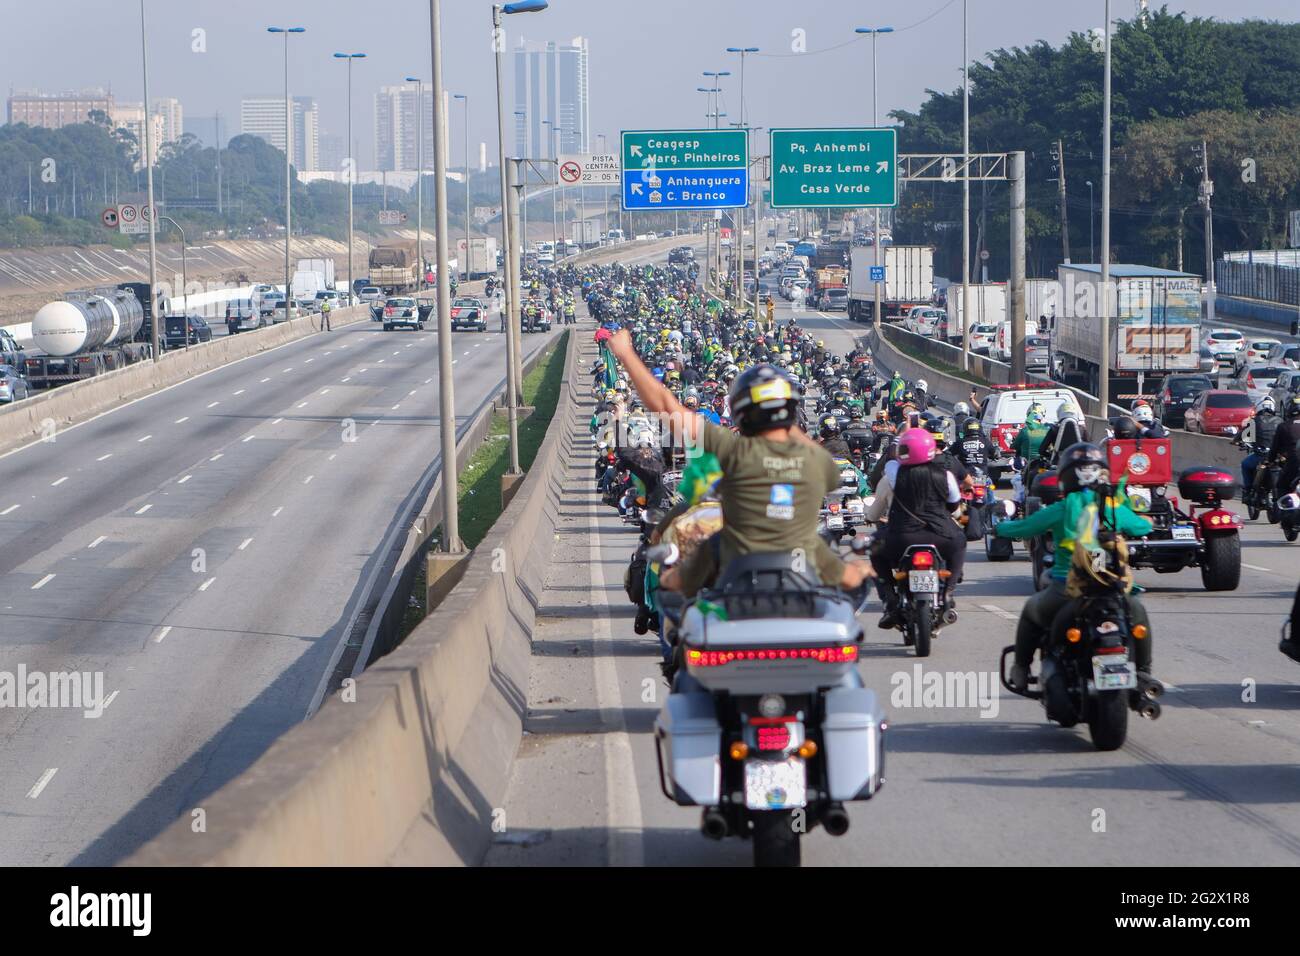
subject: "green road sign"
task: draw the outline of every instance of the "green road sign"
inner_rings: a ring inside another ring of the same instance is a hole
[[[771,154],[772,208],[831,207],[852,208],[875,207],[893,207],[897,205],[897,149],[896,130],[889,128],[835,128],[831,129],[774,129],[770,130]]]
[[[671,130],[667,131],[622,131],[622,207],[629,210],[654,209],[714,209],[743,207],[748,205],[749,175],[746,130]]]
[[[661,169],[746,169],[748,164],[746,131],[741,129],[724,130],[622,131],[622,161],[624,170]]]

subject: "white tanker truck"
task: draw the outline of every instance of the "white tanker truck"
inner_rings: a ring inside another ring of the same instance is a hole
[[[37,312],[32,322],[32,344],[44,354],[27,355],[24,359],[26,377],[33,388],[43,389],[81,380],[150,358],[151,310],[148,301],[148,283],[125,283],[115,288],[65,293],[64,300],[48,303]]]

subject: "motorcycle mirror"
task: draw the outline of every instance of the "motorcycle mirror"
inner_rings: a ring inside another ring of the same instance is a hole
[[[672,543],[661,544],[649,547],[646,552],[646,559],[653,563],[657,563],[666,568],[675,565],[681,556],[677,545]]]

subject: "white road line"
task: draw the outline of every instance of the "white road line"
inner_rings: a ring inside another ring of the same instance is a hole
[[[345,383],[349,381],[350,381],[351,377],[350,376],[342,379],[342,382]]]
[[[273,518],[278,516],[283,510],[283,506],[281,506],[276,508],[272,515]]]
[[[220,402],[218,401],[214,401],[207,406],[208,410],[220,404]]]
[[[330,389],[328,388],[323,388],[319,394],[325,394],[329,393]]]
[[[31,586],[32,590],[40,589],[57,575],[50,573]]]
[[[306,407],[308,403],[307,402],[303,402],[296,406],[296,407],[300,409]]]
[[[101,535],[92,542],[86,547],[92,549],[96,547],[106,539],[106,535]]]
[[[465,351],[463,354],[463,356],[468,356],[472,353],[469,351]]]
[[[284,421],[285,420],[281,417],[276,419],[270,424],[275,425],[276,425]]]
[[[149,440],[153,435],[147,435],[137,440],[139,444]]]
[[[408,396],[412,396],[416,394],[416,390],[411,390],[408,394]]]
[[[183,423],[189,419],[189,416],[183,416],[175,421],[174,424],[179,424]]]
[[[432,378],[427,378],[424,382],[424,384],[428,384],[432,382]]]
[[[377,364],[381,364],[385,362],[387,360],[383,359],[379,359],[377,363]]]
[[[104,702],[102,709],[106,709],[115,699],[118,695],[119,691],[115,691],[107,697]]]
[[[177,481],[178,484],[183,484],[192,478],[192,474],[187,474]]]
[[[233,393],[234,397],[242,394],[247,390],[245,389],[239,389]]]
[[[335,459],[337,453],[333,453],[329,455],[327,460],[331,461]]]
[[[224,453],[218,453],[209,459],[210,462],[215,461],[219,459],[224,456]]]
[[[398,410],[400,407],[400,403],[395,405],[393,405],[391,410]]]
[[[1242,567],[1261,572],[1272,573],[1270,569],[1255,565],[1242,562]]]
[[[253,539],[252,537],[246,539],[238,546],[238,550],[242,551],[247,549],[248,546],[252,543]]]
[[[56,773],[58,768],[48,768],[42,775],[31,789],[27,792],[27,797],[31,799],[37,799]]]
[[[112,453],[107,454],[102,456],[96,459],[99,463],[100,462],[104,461],[111,457],[112,457]]]
[[[252,440],[257,436],[254,435],[250,435],[242,439],[241,443],[245,443]]]
[[[311,358],[310,358],[306,360],[304,364],[309,364],[315,360]]]
[[[310,482],[314,477],[314,475],[309,475],[304,479],[303,483],[306,484]]]
[[[51,487],[56,487],[60,485],[64,482],[68,480],[68,476],[64,476],[51,483]]]
[[[367,371],[369,369],[367,368],[361,368],[360,370],[359,368],[359,373],[363,373]]]
[[[1018,621],[1018,616],[995,605],[987,604],[981,604],[981,608],[1005,620],[1012,621]]]
[[[283,370],[282,369],[282,374],[284,373],[288,373],[293,371],[293,367],[290,367]]]
[[[453,360],[452,364],[454,365],[458,363],[458,359],[453,359]]]
[[[136,515],[141,515],[147,512],[152,508],[152,504],[147,504],[135,512]]]
[[[205,581],[198,589],[200,591],[205,591],[209,588],[211,584],[215,582],[215,576]]]
[[[267,378],[263,378],[258,384],[262,384],[270,381],[271,380],[268,376]]]
[[[7,515],[16,510],[21,506],[18,504],[14,504],[0,512],[0,516]]]

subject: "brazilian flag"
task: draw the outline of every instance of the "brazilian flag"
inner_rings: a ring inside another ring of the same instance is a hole
[[[603,369],[601,373],[601,386],[607,389],[614,388],[618,381],[616,357],[603,341],[600,346],[600,355],[603,365]]]

